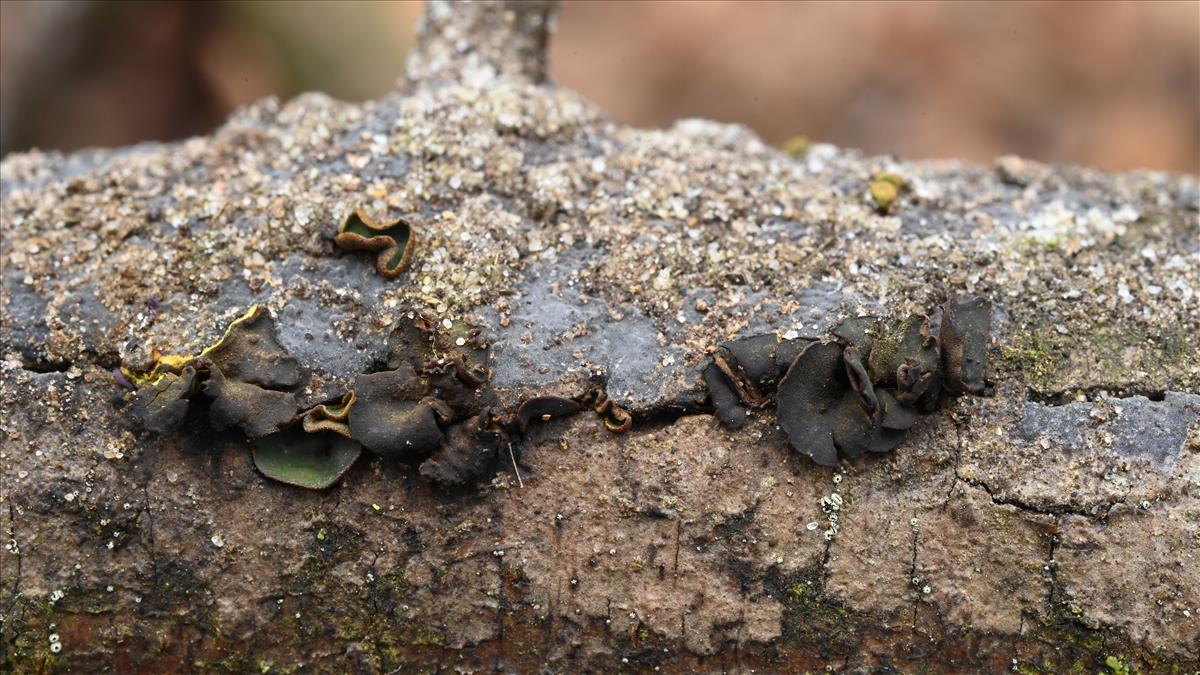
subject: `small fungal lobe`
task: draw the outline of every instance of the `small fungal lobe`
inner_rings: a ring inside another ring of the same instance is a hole
[[[360,208],[349,214],[333,240],[340,247],[348,250],[376,252],[375,269],[381,275],[387,278],[395,278],[406,270],[412,259],[417,240],[413,227],[408,221],[401,219],[385,222],[376,221]]]

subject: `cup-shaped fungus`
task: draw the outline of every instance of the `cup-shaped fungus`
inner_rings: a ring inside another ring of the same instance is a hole
[[[309,434],[293,426],[281,431],[256,439],[253,446],[253,457],[256,467],[267,477],[286,484],[312,489],[324,489],[336,483],[354,463],[361,453],[361,445],[336,433],[324,431]]]
[[[515,421],[518,431],[524,434],[532,422],[544,422],[556,417],[569,416],[579,411],[581,407],[579,403],[571,399],[555,396],[538,396],[524,401],[518,409]]]
[[[610,399],[605,398],[596,404],[595,410],[602,418],[606,429],[615,433],[620,433],[625,432],[632,428],[633,420],[631,413],[618,405]]]
[[[855,459],[868,452],[889,452],[904,441],[919,412],[932,412],[948,397],[964,392],[983,393],[990,324],[990,303],[984,298],[966,297],[945,304],[928,317],[919,315],[895,323],[865,316],[844,320],[830,330],[830,339],[808,345],[790,364],[775,393],[779,421],[794,448],[823,465],[835,465],[839,457]],[[769,364],[761,353],[769,335],[739,340],[720,349],[704,373],[718,418],[728,426],[739,426],[744,420],[747,401],[770,393]]]
[[[276,335],[274,321],[264,307],[255,305],[243,316],[230,325],[221,341],[201,354],[218,366],[224,375],[231,379],[268,388],[290,388],[300,383],[302,372],[299,362],[280,345]]]
[[[481,476],[496,454],[500,441],[499,434],[487,429],[487,422],[490,418],[489,410],[450,427],[443,442],[419,467],[420,474],[442,485],[461,485]]]
[[[188,400],[195,391],[196,385],[196,370],[190,365],[184,367],[179,374],[168,372],[161,374],[157,381],[138,390],[134,397],[132,413],[144,428],[163,434],[172,433],[180,427],[188,409]]]
[[[945,305],[941,326],[942,354],[947,386],[954,393],[968,392],[974,394],[983,394],[986,388],[984,376],[986,367],[988,345],[990,337],[990,325],[991,307],[987,299],[975,296],[968,296],[951,301]]]
[[[355,393],[353,390],[346,393],[338,404],[319,404],[305,412],[302,417],[302,426],[305,432],[314,433],[321,431],[329,431],[343,436],[347,438],[351,436],[348,422],[349,410],[355,399]]]
[[[402,364],[398,369],[357,376],[354,387],[356,399],[348,418],[352,437],[377,454],[405,459],[421,459],[437,448],[444,438],[438,422],[449,422],[453,417],[453,411],[438,399],[427,396],[427,385],[409,364]]]
[[[780,425],[787,434],[792,445],[797,451],[808,455],[820,465],[835,466],[838,460],[835,431],[841,436],[843,441],[852,440],[858,427],[864,424],[869,428],[872,412],[860,409],[860,395],[852,388],[843,354],[843,345],[837,342],[814,342],[804,349],[788,370],[778,387],[778,413]]]
[[[915,316],[901,323],[892,323],[882,330],[882,335],[870,346],[868,366],[878,383],[896,388],[896,397],[902,404],[912,406],[924,412],[930,412],[938,406],[942,387],[942,375],[941,360],[936,331],[929,317]]]
[[[763,406],[774,392],[779,379],[810,340],[801,339],[779,340],[773,333],[732,340],[720,346],[713,357],[713,362],[704,371],[703,376],[708,386],[718,418],[726,427],[737,428],[745,423],[747,408],[757,408]]]
[[[236,425],[250,438],[261,437],[276,432],[289,424],[295,416],[298,408],[294,395],[290,393],[266,389],[255,385],[226,378],[216,364],[206,363],[208,375],[203,387],[204,394],[212,400],[209,410],[209,421],[215,429],[222,430]]]
[[[375,268],[380,275],[389,278],[395,278],[405,270],[411,261],[416,243],[416,236],[410,223],[403,219],[385,222],[376,221],[361,209],[357,209],[348,215],[334,239],[335,243],[344,249],[376,252]]]

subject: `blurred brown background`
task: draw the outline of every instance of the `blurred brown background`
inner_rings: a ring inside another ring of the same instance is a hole
[[[1150,168],[1200,173],[1200,3],[793,3],[708,0],[703,2],[568,2],[560,13],[551,51],[552,75],[559,84],[580,91],[619,120],[639,125],[668,125],[674,118],[698,116],[745,123],[776,144],[794,135],[906,157],[959,157],[985,162],[1005,152],[1113,169]],[[401,70],[422,5],[416,2],[258,2],[218,3],[6,2],[0,9],[0,152],[123,145],[141,140],[169,140],[209,131],[237,106],[271,94],[286,98],[311,89],[354,101],[378,96],[392,87]]]

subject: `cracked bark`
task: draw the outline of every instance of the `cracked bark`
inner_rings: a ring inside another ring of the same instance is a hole
[[[780,156],[739,127],[694,121],[651,133],[618,125],[572,94],[545,84],[546,4],[433,3],[401,93],[358,107],[314,96],[251,107],[208,139],[67,157],[36,153],[7,158],[2,166],[4,293],[0,301],[0,518],[15,547],[0,553],[0,661],[13,670],[315,669],[397,673],[419,669],[714,671],[883,670],[998,671],[1010,668],[1099,671],[1110,655],[1141,669],[1196,669],[1200,590],[1193,568],[1200,480],[1200,416],[1194,235],[1200,189],[1194,176],[1118,175],[1024,162],[1025,178],[954,162],[900,162],[820,145],[800,160]],[[421,309],[478,322],[492,346],[495,384],[507,404],[535,393],[575,396],[599,382],[636,420],[628,434],[609,434],[590,412],[536,426],[517,447],[523,488],[504,457],[480,485],[439,492],[402,464],[363,460],[333,490],[314,494],[263,481],[238,434],[214,434],[197,417],[176,437],[146,435],[128,420],[113,366],[144,367],[153,353],[195,353],[254,302],[277,314],[287,347],[313,369],[312,399],[336,397],[349,377],[386,359],[387,331]],[[815,336],[845,314],[905,315],[967,291],[994,299],[993,397],[963,399],[920,421],[897,451],[826,470],[791,453],[769,410],[738,431],[723,430],[705,411],[699,375],[715,343],[767,331]],[[328,242],[341,214],[363,202],[372,210],[420,213],[428,245],[394,284]],[[904,174],[917,186],[884,218],[862,199],[866,179],[882,168]],[[839,533],[825,537],[821,499],[840,493]]]

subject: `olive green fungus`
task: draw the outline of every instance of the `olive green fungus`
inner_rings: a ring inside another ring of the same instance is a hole
[[[720,346],[713,355],[713,362],[703,371],[703,377],[709,389],[716,414],[722,423],[729,428],[740,428],[745,422],[748,408],[759,409],[767,404],[780,376],[808,342],[807,340],[777,340],[773,334],[765,334],[733,341]]]
[[[302,374],[299,362],[280,345],[276,336],[274,323],[266,309],[256,305],[243,317],[234,323],[220,342],[203,355],[210,360],[228,377],[235,380],[268,388],[290,388],[299,384]]]
[[[418,473],[442,485],[461,485],[481,476],[496,455],[501,441],[501,433],[494,428],[489,410],[454,426],[447,431],[444,442],[419,466]]]
[[[631,429],[633,424],[633,418],[631,413],[618,405],[608,397],[606,391],[600,387],[593,387],[586,392],[580,400],[581,406],[590,406],[600,417],[606,429],[614,433],[622,433]]]
[[[461,485],[482,476],[506,444],[509,448],[535,424],[592,409],[611,433],[631,430],[635,416],[608,396],[603,384],[593,384],[580,397],[533,396],[506,411],[492,387],[487,347],[477,341],[477,330],[465,322],[436,321],[423,314],[395,328],[388,338],[387,370],[359,374],[340,400],[319,404],[300,413],[294,391],[309,375],[279,343],[270,313],[255,306],[230,325],[221,340],[195,357],[163,357],[147,375],[130,374],[140,387],[133,395],[133,414],[143,427],[164,434],[179,429],[197,392],[203,392],[210,426],[218,430],[237,426],[252,442],[255,465],[268,478],[299,487],[322,489],[338,481],[365,448],[378,455],[419,465],[419,474],[441,485]],[[932,412],[948,397],[962,393],[984,394],[991,306],[985,298],[969,297],[952,300],[931,313],[898,320],[856,316],[837,323],[823,339],[778,339],[772,334],[750,336],[719,345],[702,374],[715,415],[727,428],[741,427],[749,416],[773,405],[793,448],[823,466],[893,449],[904,441],[918,414]]]
[[[340,247],[348,250],[376,252],[375,267],[378,273],[387,278],[395,278],[406,270],[411,261],[417,241],[417,237],[411,224],[403,218],[385,222],[375,220],[359,207],[347,216],[334,239],[335,243]]]
[[[274,433],[290,423],[296,415],[298,407],[295,397],[292,393],[267,389],[248,383],[226,378],[220,369],[209,362],[207,378],[203,385],[203,393],[212,400],[209,410],[209,419],[214,429],[221,430],[237,425],[248,437],[255,438]]]
[[[264,476],[282,483],[315,490],[328,488],[338,481],[349,469],[361,454],[361,445],[334,432],[322,431],[312,433],[293,427],[253,440],[253,458],[255,465]]]
[[[412,460],[423,458],[438,447],[444,438],[439,423],[449,423],[453,418],[453,411],[439,399],[429,396],[428,382],[419,376],[409,364],[402,364],[398,369],[361,375],[355,379],[354,387],[356,402],[351,408],[348,419],[351,436],[360,441],[370,450],[380,455]]]
[[[517,427],[521,433],[525,433],[528,428],[534,421],[545,422],[557,417],[571,416],[581,410],[581,406],[578,402],[571,399],[555,396],[539,396],[527,400],[519,407],[516,418]]]

